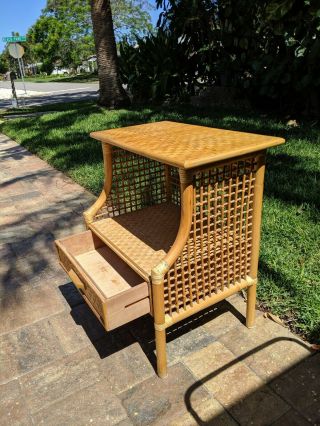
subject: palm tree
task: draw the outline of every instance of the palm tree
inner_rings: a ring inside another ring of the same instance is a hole
[[[91,13],[95,45],[97,57],[100,94],[99,99],[99,104],[111,108],[115,108],[127,106],[130,102],[120,82],[118,70],[117,57],[117,53],[114,32],[110,0],[91,0]]]

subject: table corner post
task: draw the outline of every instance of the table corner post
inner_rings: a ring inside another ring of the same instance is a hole
[[[254,188],[253,205],[252,240],[252,252],[249,272],[249,276],[254,282],[248,286],[247,291],[246,327],[250,328],[254,327],[255,320],[256,298],[258,267],[260,243],[261,225],[264,185],[265,165],[266,151],[262,151],[257,154],[256,159],[257,162]]]

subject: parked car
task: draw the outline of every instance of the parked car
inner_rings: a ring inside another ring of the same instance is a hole
[[[70,70],[65,68],[54,68],[54,69],[51,74],[52,75],[68,75],[70,74]]]

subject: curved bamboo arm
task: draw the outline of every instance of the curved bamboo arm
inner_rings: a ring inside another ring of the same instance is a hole
[[[99,196],[93,205],[85,211],[84,210],[83,215],[87,228],[91,222],[92,223],[94,218],[96,214],[101,208],[105,203],[107,199],[107,196],[105,190],[103,189]]]
[[[191,172],[181,169],[179,169],[181,192],[181,215],[179,229],[175,240],[172,246],[162,261],[151,270],[152,284],[163,280],[163,277],[168,271],[180,255],[188,239],[192,223],[193,205],[193,193],[192,176]]]
[[[104,187],[98,198],[92,206],[86,210],[83,214],[87,228],[93,220],[96,214],[103,206],[106,202],[109,194],[111,190],[112,182],[112,149],[110,145],[102,142],[103,157],[104,163],[104,175],[105,173]]]

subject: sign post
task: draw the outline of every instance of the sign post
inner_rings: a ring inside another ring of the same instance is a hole
[[[27,94],[24,79],[24,72],[23,67],[21,61],[21,59],[24,54],[24,48],[20,45],[17,43],[10,43],[8,48],[9,52],[10,55],[14,58],[18,60],[18,62],[20,73],[24,88],[25,94]]]
[[[13,97],[12,102],[12,106],[15,107],[19,107],[19,105],[17,96],[14,83],[15,75],[15,74],[12,70],[10,73],[10,77],[12,92]]]
[[[24,47],[17,43],[18,42],[22,42],[27,40],[26,36],[12,36],[10,37],[4,37],[3,36],[2,41],[9,43],[8,50],[9,50],[9,54],[14,58],[18,60],[18,63],[21,77],[24,89],[25,94],[27,95],[27,93],[24,78],[24,70],[22,64],[22,59],[21,59],[24,54]]]

